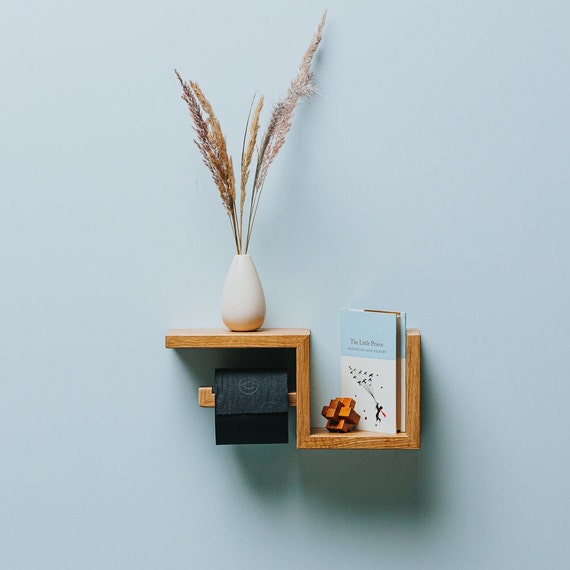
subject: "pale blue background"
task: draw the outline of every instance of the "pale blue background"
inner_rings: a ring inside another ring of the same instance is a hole
[[[3,0],[0,10],[0,336],[0,569],[50,569],[329,568],[338,563],[351,568],[546,568],[567,557],[570,492],[568,333],[570,137],[570,5],[564,1],[241,1]],[[338,310],[349,305],[407,310],[409,326],[421,327],[423,354],[423,448],[418,452],[352,452],[296,451],[295,446],[215,447],[212,411],[198,408],[196,390],[226,356],[181,354],[164,349],[164,331],[175,326],[217,326],[220,291],[233,248],[226,217],[191,139],[190,124],[172,68],[199,81],[219,114],[234,154],[238,156],[246,113],[255,90],[272,102],[282,96],[324,8],[330,13],[315,72],[322,94],[300,109],[284,150],[269,173],[251,249],[268,295],[268,326],[304,326],[312,328],[312,375],[318,407],[338,382]]]

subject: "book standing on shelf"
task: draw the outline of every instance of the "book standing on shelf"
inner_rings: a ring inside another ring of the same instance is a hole
[[[406,334],[405,313],[388,311],[364,310],[347,309],[341,312],[341,388],[343,396],[353,398],[356,402],[356,409],[361,417],[358,429],[390,434],[405,430],[405,374]]]

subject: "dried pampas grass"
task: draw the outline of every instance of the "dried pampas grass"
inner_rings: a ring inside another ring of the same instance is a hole
[[[236,248],[238,254],[247,254],[249,247],[260,198],[269,168],[285,142],[287,134],[291,128],[294,111],[299,101],[316,93],[311,67],[313,59],[322,38],[322,32],[326,18],[325,11],[309,46],[302,59],[297,75],[290,84],[285,98],[274,106],[265,132],[257,149],[257,158],[250,199],[246,232],[244,237],[244,215],[250,170],[257,143],[261,112],[263,107],[264,99],[260,97],[254,109],[255,97],[252,102],[244,133],[240,169],[240,187],[239,200],[236,194],[235,178],[232,159],[227,150],[226,139],[212,107],[195,81],[185,82],[175,69],[175,73],[182,87],[182,99],[186,102],[191,116],[196,137],[194,141],[200,152],[204,163],[209,170],[217,187],[225,209],[229,217]]]

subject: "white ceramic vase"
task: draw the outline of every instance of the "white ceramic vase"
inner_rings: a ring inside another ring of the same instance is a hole
[[[221,314],[224,323],[231,331],[255,331],[261,327],[265,319],[266,307],[263,289],[255,265],[249,255],[235,255],[232,261],[228,271],[222,295]]]

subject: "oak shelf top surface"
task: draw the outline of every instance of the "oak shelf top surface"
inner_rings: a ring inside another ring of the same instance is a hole
[[[198,329],[170,329],[166,335],[166,348],[215,348],[234,347],[238,348],[273,347],[294,347],[310,337],[310,330],[303,328],[263,328],[253,332],[236,332],[225,329],[205,328]]]

